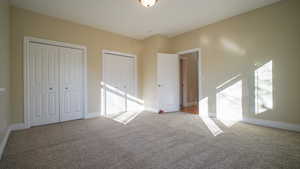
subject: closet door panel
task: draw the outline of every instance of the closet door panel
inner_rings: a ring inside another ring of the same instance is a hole
[[[76,49],[64,48],[60,48],[60,66],[61,70],[60,74],[61,84],[60,88],[61,94],[61,121],[73,120],[83,118],[83,51]]]
[[[48,46],[45,51],[45,56],[43,60],[44,64],[43,65],[43,71],[44,93],[44,97],[45,99],[43,100],[45,107],[44,105],[45,118],[47,122],[48,123],[52,123],[59,122],[59,61],[58,48],[54,46]]]
[[[124,85],[124,89],[126,92],[126,111],[131,113],[133,112],[137,112],[141,110],[141,104],[140,100],[136,97],[135,85],[135,69],[134,60],[135,59],[126,57],[126,62],[125,60],[126,65],[124,67],[125,69],[123,70],[124,74],[123,77]]]
[[[125,70],[123,71],[124,73],[123,77],[125,78],[124,81],[125,85],[126,93],[131,96],[136,97],[135,88],[135,76],[134,72],[135,74],[134,68],[135,70],[134,63],[134,59],[132,58],[124,58],[126,59],[125,63],[126,65],[124,66]]]
[[[136,97],[136,92],[135,87],[136,89],[135,64],[135,59],[131,57],[112,54],[107,53],[103,55],[104,61],[103,67],[104,75],[103,79],[104,85],[104,93],[102,97],[103,101],[102,103],[104,112],[106,117],[117,119],[122,118],[126,116],[131,117],[131,114],[127,114],[124,112],[129,112],[129,113],[141,111],[143,107],[143,102]]]
[[[126,111],[126,101],[124,87],[123,73],[127,74],[124,71],[124,60],[122,56],[118,56],[110,54],[105,54],[104,57],[104,71],[105,73],[103,79],[105,86],[105,95],[103,99],[105,99],[105,108],[106,108],[105,112],[105,116],[112,118],[120,115]]]
[[[30,103],[29,107],[30,113],[30,121],[33,125],[44,122],[43,121],[42,106],[41,99],[42,101],[42,80],[41,76],[42,58],[42,46],[35,44],[30,44],[29,65],[29,72],[30,92],[30,97],[29,103]]]
[[[58,90],[59,86],[58,67],[58,50],[56,47],[40,44],[34,43],[30,43],[29,48],[29,74],[30,92],[29,90],[30,98],[29,102],[30,118],[30,122],[32,126],[58,122],[59,120],[59,95]]]

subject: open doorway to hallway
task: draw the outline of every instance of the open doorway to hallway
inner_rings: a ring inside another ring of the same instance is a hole
[[[198,69],[199,52],[197,51],[193,51],[193,52],[182,54],[179,55],[180,61],[180,103],[181,111],[184,112],[195,114],[199,114],[198,106],[199,96],[199,76],[198,72],[199,68]]]

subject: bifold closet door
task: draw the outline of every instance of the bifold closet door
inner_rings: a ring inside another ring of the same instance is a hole
[[[60,115],[61,121],[65,121],[79,119],[83,118],[83,82],[84,84],[83,75],[83,62],[84,64],[83,57],[83,51],[78,49],[67,48],[59,47],[60,59]]]
[[[124,87],[123,74],[127,72],[123,72],[124,62],[123,58],[124,57],[110,54],[105,54],[104,57],[104,81],[103,79],[105,86],[105,110],[106,114],[104,114],[108,117],[114,117],[126,111],[125,104],[125,96],[126,92],[123,87]]]
[[[134,73],[135,69],[134,64],[134,58],[123,56],[111,54],[104,54],[104,62],[103,67],[104,74],[103,81],[105,85],[104,105],[105,113],[106,117],[116,117],[132,108],[133,106],[132,101],[135,95],[135,84]]]
[[[30,120],[31,126],[33,126],[52,123],[59,122],[59,60],[59,51],[57,47],[51,46],[35,43],[30,43],[29,48],[29,57],[28,68],[29,74],[28,78],[30,84],[29,87],[29,102]]]
[[[83,117],[83,107],[84,103],[83,96],[84,90],[83,92],[84,81],[83,77],[84,59],[83,51],[78,49],[74,49],[36,43],[31,42],[29,45],[28,72],[28,78],[29,94],[28,101],[30,126],[35,126],[71,120],[80,119]]]
[[[123,85],[124,89],[126,92],[126,111],[129,112],[134,112],[138,110],[139,104],[136,95],[136,93],[135,88],[136,90],[135,83],[135,63],[134,58],[126,57],[124,57],[124,61],[123,72],[125,72],[125,74],[123,74]]]

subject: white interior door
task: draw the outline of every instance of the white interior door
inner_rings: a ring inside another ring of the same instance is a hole
[[[174,54],[167,54],[159,53],[157,57],[157,75],[158,97],[158,104],[159,110],[164,110],[162,111],[169,112],[178,111],[180,106],[179,107],[180,102],[179,95],[179,60],[178,55]]]
[[[103,63],[104,61],[103,67],[104,75],[103,79],[104,85],[105,90],[103,106],[104,106],[105,116],[109,117],[113,117],[125,112],[129,110],[132,106],[131,102],[129,102],[129,96],[133,97],[136,95],[135,78],[135,61],[133,57],[129,57],[107,53],[105,53],[103,57]]]
[[[59,63],[59,55],[57,47],[35,43],[30,43],[29,48],[29,66],[28,64],[29,71],[29,79],[30,83],[29,88],[29,100],[30,122],[32,126],[52,123],[59,122]]]
[[[59,47],[60,55],[60,110],[61,121],[65,121],[79,119],[83,118],[83,62],[83,51],[78,49],[67,48]]]

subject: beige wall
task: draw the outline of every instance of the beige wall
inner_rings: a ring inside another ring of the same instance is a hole
[[[4,0],[0,1],[0,88],[6,88],[7,91],[3,94],[5,95],[0,95],[0,132],[8,126],[10,122],[10,108],[9,97],[10,75],[10,71],[9,67],[10,63],[9,57],[10,53],[10,19],[9,4],[7,0]],[[0,143],[1,141],[1,135],[0,137]]]
[[[246,106],[244,109],[244,117],[249,118],[254,118],[300,124],[300,106],[299,102],[300,98],[300,91],[299,87],[300,79],[299,72],[300,74],[300,21],[298,16],[300,16],[300,0],[286,0],[260,9],[213,24],[207,26],[172,38],[171,41],[173,52],[176,52],[193,48],[201,48],[203,61],[203,88],[204,96],[209,98],[209,110],[212,114],[216,112],[216,99],[217,87],[238,74],[243,82],[244,102]],[[260,66],[272,60],[273,62],[273,74],[274,108],[256,116],[254,112],[254,71]],[[249,97],[246,96],[249,91]]]
[[[88,113],[96,112],[100,112],[100,94],[101,70],[101,51],[104,49],[127,53],[139,55],[142,47],[140,41],[112,33],[73,23],[55,18],[42,15],[18,8],[12,7],[11,10],[11,23],[12,27],[11,32],[11,39],[12,43],[11,52],[11,78],[12,90],[11,94],[12,110],[12,122],[17,123],[23,122],[23,61],[22,44],[24,36],[29,36],[51,40],[64,42],[86,46],[88,55],[87,57],[88,73]],[[141,87],[141,74],[139,74],[140,84]],[[139,70],[141,69],[140,65],[141,61],[139,58]]]
[[[30,36],[82,45],[86,46],[88,50],[88,95],[89,103],[88,112],[100,112],[101,57],[100,53],[102,49],[135,54],[139,56],[139,90],[147,108],[157,109],[156,72],[157,53],[173,53],[194,48],[201,48],[203,61],[203,95],[209,98],[209,112],[216,113],[216,87],[238,74],[243,82],[243,90],[245,97],[244,117],[256,118],[300,124],[300,106],[298,102],[300,98],[298,86],[300,81],[299,70],[300,57],[299,52],[300,40],[299,36],[300,32],[299,10],[300,2],[296,0],[286,0],[267,7],[263,8],[238,16],[180,35],[170,39],[159,35],[153,36],[141,41],[66,21],[16,8],[11,8],[11,73],[11,79],[12,89],[11,93],[12,111],[12,122],[17,123],[23,121],[23,80],[22,43],[24,36]],[[257,67],[271,60],[273,60],[274,108],[259,115],[253,114],[254,83],[254,72]],[[249,93],[249,97],[245,96]]]
[[[157,53],[168,53],[169,51],[169,43],[170,45],[168,38],[160,35],[156,35],[148,38],[142,41],[143,45],[143,49],[141,55],[143,59],[143,70],[142,68],[143,76],[143,98],[145,103],[145,107],[148,109],[158,109],[157,94]]]

